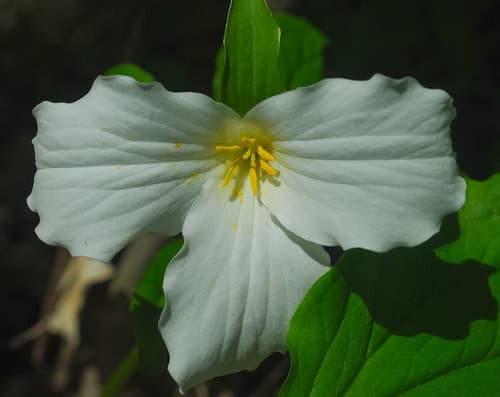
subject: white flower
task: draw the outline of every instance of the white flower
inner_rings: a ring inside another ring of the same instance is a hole
[[[376,251],[419,244],[438,231],[442,217],[463,205],[465,185],[457,173],[448,130],[454,113],[450,97],[443,91],[426,89],[410,78],[395,80],[377,74],[366,82],[330,78],[315,85],[268,98],[240,118],[232,109],[201,94],[168,92],[159,83],[141,84],[125,77],[98,78],[87,95],[73,104],[42,103],[33,110],[38,123],[38,134],[34,141],[38,169],[28,205],[41,216],[36,232],[43,241],[68,248],[74,256],[84,255],[106,262],[137,235],[157,231],[171,236],[182,231],[186,243],[167,269],[164,284],[167,304],[159,324],[170,354],[169,370],[183,390],[216,376],[254,367],[272,351],[283,351],[290,317],[312,283],[327,270],[328,258],[321,245],[339,245],[345,248],[360,247]]]

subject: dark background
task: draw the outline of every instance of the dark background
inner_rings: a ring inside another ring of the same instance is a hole
[[[6,347],[9,338],[36,323],[54,257],[54,249],[41,243],[32,232],[38,218],[26,208],[25,199],[30,191],[34,169],[31,141],[36,129],[30,110],[42,100],[74,101],[86,93],[97,74],[120,62],[135,62],[149,71],[171,91],[202,91],[210,96],[215,54],[221,43],[228,1],[202,0],[167,1],[98,0],[0,0],[0,130],[1,134],[0,247],[0,333],[0,397],[70,395],[75,392],[80,372],[88,363],[96,364],[103,378],[107,377],[131,343],[132,333],[125,299],[108,299],[104,286],[93,287],[82,316],[83,342],[72,367],[73,378],[67,390],[59,393],[51,392],[49,378],[58,340],[51,341],[52,354],[41,368],[35,369],[30,362],[30,344],[14,351]],[[476,179],[484,179],[500,169],[500,77],[500,7],[497,1],[416,0],[398,1],[361,1],[291,0],[273,2],[273,6],[307,18],[322,30],[330,39],[326,52],[325,76],[366,79],[375,73],[383,73],[392,77],[414,76],[425,86],[445,89],[455,100],[457,117],[452,127],[452,135],[458,162],[464,173]],[[227,388],[237,396],[255,395],[267,382],[276,387],[287,369],[281,357],[274,357],[256,374],[241,374],[210,383],[211,396],[222,396],[219,391]],[[149,382],[136,376],[123,395],[133,396],[152,395],[172,395],[174,387],[166,376]]]

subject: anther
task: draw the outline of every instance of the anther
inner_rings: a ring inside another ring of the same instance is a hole
[[[252,191],[255,196],[259,196],[259,179],[264,175],[275,176],[279,175],[279,171],[269,164],[271,161],[275,161],[275,157],[271,153],[265,146],[261,145],[257,138],[249,136],[242,136],[239,145],[219,145],[215,147],[217,151],[226,152],[236,152],[224,176],[222,186],[225,187],[230,184],[231,180],[236,177],[241,171],[243,163],[245,171],[248,170],[248,175]]]
[[[252,155],[253,151],[251,147],[249,148],[248,148],[246,152],[243,154],[242,158],[246,160]]]
[[[225,187],[228,185],[232,178],[238,174],[239,170],[239,166],[236,161],[236,163],[235,163],[229,167],[226,173],[223,181],[222,186]]]
[[[254,145],[255,141],[255,138],[243,137],[241,138],[243,139],[241,139],[243,143],[249,146]]]
[[[218,151],[223,151],[234,152],[238,151],[242,149],[241,146],[237,145],[220,145],[215,147],[215,149]]]
[[[257,152],[259,156],[268,161],[275,161],[275,159],[273,155],[266,150],[260,145],[257,148]]]
[[[228,168],[224,177],[222,185],[224,187],[226,187],[229,183],[231,181],[232,173],[234,166],[232,166]]]
[[[256,163],[256,154],[254,150],[252,150],[251,155],[251,157],[250,164],[252,168],[255,168],[257,164]]]
[[[255,196],[258,196],[259,192],[258,179],[257,173],[255,168],[250,168],[249,172],[249,176],[251,188]]]
[[[263,159],[260,159],[259,162],[261,169],[269,175],[271,176],[275,176],[278,175],[278,170],[277,170],[274,168]]]

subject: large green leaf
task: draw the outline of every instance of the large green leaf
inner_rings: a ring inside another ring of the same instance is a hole
[[[500,297],[500,274],[490,267],[476,262],[468,262],[457,265],[443,262],[432,253],[435,241],[416,248],[404,248],[381,254],[360,250],[347,251],[337,265],[313,286],[293,317],[288,337],[292,369],[279,397],[374,396],[500,396],[500,325],[498,321],[498,301]]]
[[[225,60],[225,50],[222,46],[216,54],[215,63],[215,70],[214,75],[212,81],[213,95],[216,100],[221,101],[221,92],[223,81],[223,77],[226,58]]]
[[[280,29],[268,8],[265,0],[232,0],[230,5],[224,38],[224,53],[220,60],[224,64],[221,89],[216,91],[216,99],[230,106],[241,115],[245,114],[248,110],[265,98],[284,91],[284,87],[279,72],[278,60],[280,43]]]
[[[260,99],[264,99],[265,97],[302,86],[306,86],[320,81],[323,77],[323,51],[327,41],[326,36],[305,19],[282,13],[273,15],[281,30],[279,45],[278,66],[279,72],[273,71],[274,75],[279,74],[273,83],[273,88],[266,94],[261,95]],[[226,63],[226,53],[225,48],[221,48],[216,55],[216,67],[213,82],[214,97],[219,100],[223,99],[221,95],[224,79],[225,67],[229,67]],[[263,56],[266,49],[258,50],[259,45],[269,46],[264,42],[256,42],[255,56]],[[266,75],[261,74],[255,76],[258,78]],[[226,70],[226,79],[229,77]]]
[[[161,310],[164,304],[163,283],[163,277],[166,267],[182,246],[183,240],[176,240],[171,242],[161,249],[151,262],[142,278],[138,284],[130,305],[131,312],[139,355],[139,368],[142,373],[151,376],[156,376],[160,374],[165,370],[167,362],[167,353],[166,348],[161,338],[157,325]]]
[[[123,75],[128,76],[133,78],[139,82],[151,82],[156,81],[152,74],[146,71],[139,66],[135,64],[129,63],[123,63],[112,67],[104,72],[104,76],[119,75]]]
[[[323,50],[327,43],[327,39],[325,35],[305,19],[281,13],[277,13],[275,17],[281,29],[281,38],[279,58],[279,62],[280,72],[286,88],[288,90],[294,89],[300,86],[306,86],[320,81],[323,77]]]
[[[500,174],[496,174],[485,181],[481,182],[466,178],[467,186],[467,199],[465,204],[459,213],[459,220],[461,231],[460,238],[456,241],[437,250],[438,256],[445,261],[454,263],[458,263],[470,259],[478,260],[483,263],[500,267]]]

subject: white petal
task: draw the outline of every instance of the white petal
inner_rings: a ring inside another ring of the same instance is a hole
[[[70,104],[44,102],[33,109],[38,125],[38,134],[34,140],[37,168],[33,190],[28,200],[29,206],[41,216],[36,232],[45,243],[67,247],[73,256],[84,255],[106,262],[133,237],[149,231],[155,231],[171,235],[179,232],[185,212],[201,189],[207,174],[219,161],[215,154],[215,140],[224,134],[225,123],[239,117],[230,109],[201,94],[168,92],[159,83],[141,84],[127,77],[116,76],[97,79],[88,94],[78,101]]]
[[[228,200],[228,189],[222,189],[219,181],[208,181],[201,194],[188,213],[183,229],[186,244],[178,255],[168,266],[164,283],[166,298],[166,307],[160,321],[160,329],[169,351],[170,358],[169,371],[181,388],[185,390],[210,378],[246,369],[254,369],[262,359],[274,351],[286,350],[285,337],[291,316],[307,290],[328,268],[329,259],[322,247],[303,240],[285,230],[273,221],[265,208],[258,203],[248,186],[244,189],[242,200]]]
[[[340,244],[343,248],[360,247],[382,252],[396,246],[417,245],[438,231],[443,216],[460,208],[464,201],[465,183],[458,175],[450,140],[449,127],[455,113],[449,96],[443,91],[423,88],[412,78],[395,80],[379,75],[367,81],[353,81],[341,79],[325,80],[313,86],[296,90],[270,98],[259,104],[246,115],[245,119],[265,126],[274,138],[273,147],[280,175],[278,184],[262,183],[262,201],[286,228],[306,239],[325,245]]]

